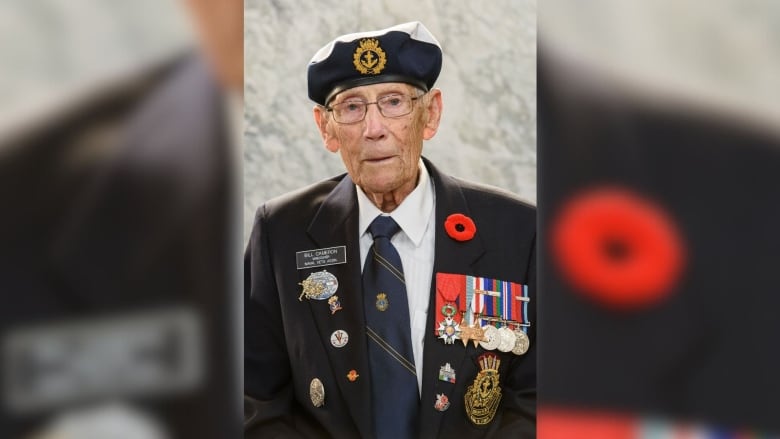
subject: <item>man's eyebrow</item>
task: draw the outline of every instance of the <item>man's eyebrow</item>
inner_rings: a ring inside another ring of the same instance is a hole
[[[334,100],[333,104],[335,104],[343,102],[349,100],[358,100],[367,101],[367,99],[363,95],[356,93],[352,93],[348,94],[345,94],[341,97],[336,97]]]

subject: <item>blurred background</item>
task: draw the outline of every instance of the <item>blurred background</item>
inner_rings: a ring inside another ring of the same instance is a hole
[[[775,407],[780,388],[780,356],[772,346],[780,329],[774,310],[778,306],[776,261],[780,243],[780,124],[780,33],[780,9],[775,2],[754,0],[624,2],[608,0],[587,2],[552,0],[540,5],[538,25],[539,191],[539,438],[598,437],[602,438],[689,437],[778,437],[780,426]]]
[[[311,0],[279,1],[247,0],[245,4],[246,47],[245,92],[246,99],[244,151],[244,232],[247,239],[256,210],[264,201],[289,191],[345,172],[340,156],[326,151],[315,125],[312,113],[314,103],[307,96],[306,69],[314,53],[337,36],[358,31],[375,30],[410,21],[420,21],[431,31],[443,48],[442,72],[435,86],[442,90],[444,109],[441,125],[436,136],[425,144],[423,154],[446,173],[475,181],[494,185],[513,192],[532,203],[536,201],[536,0],[503,0],[487,2],[395,1],[315,1]]]
[[[241,252],[240,181],[243,51],[242,2],[212,2],[201,0],[140,2],[47,0],[38,2],[4,2],[0,9],[0,71],[0,204],[0,299],[0,438],[237,438],[241,432],[240,265]]]
[[[445,55],[441,78],[445,109],[441,130],[424,152],[446,172],[509,189],[539,205],[539,437],[770,437],[780,432],[776,414],[780,357],[776,350],[780,239],[780,145],[779,137],[780,7],[770,0],[655,1],[645,2],[551,0],[539,5],[537,43],[536,3],[520,1],[472,2],[262,2],[48,0],[0,4],[0,190],[0,347],[0,438],[100,438],[238,437],[240,433],[240,257],[255,208],[268,198],[343,171],[340,158],[325,151],[314,127],[305,85],[305,67],[314,52],[338,34],[420,19],[442,43]]]

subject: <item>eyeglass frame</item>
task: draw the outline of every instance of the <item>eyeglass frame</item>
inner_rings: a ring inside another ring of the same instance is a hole
[[[362,117],[358,120],[351,122],[342,122],[338,121],[334,112],[333,119],[336,123],[344,125],[352,125],[364,121],[367,114],[369,105],[376,104],[379,112],[384,117],[394,119],[402,117],[412,113],[415,110],[413,105],[408,113],[406,113],[394,116],[386,116],[383,111],[381,106],[378,105],[379,101],[389,97],[398,96],[406,97],[410,99],[412,103],[418,100],[424,96],[427,92],[423,92],[422,94],[416,96],[412,96],[402,93],[392,93],[377,99],[376,101],[370,102],[357,101],[364,105],[364,109]],[[334,109],[330,104],[323,107],[327,112],[333,113]],[[340,105],[350,103],[350,101],[345,101],[332,105]]]

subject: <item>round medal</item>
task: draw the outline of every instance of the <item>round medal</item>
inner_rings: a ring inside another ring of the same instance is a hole
[[[499,344],[497,349],[502,352],[510,352],[515,347],[516,341],[516,336],[513,330],[507,327],[503,327],[498,330],[499,340]]]
[[[334,275],[324,270],[323,271],[312,273],[304,280],[299,285],[303,286],[299,301],[304,297],[308,299],[321,300],[327,299],[334,295],[338,287],[338,280]]]
[[[479,342],[480,346],[487,350],[495,350],[498,346],[500,342],[498,333],[498,329],[491,325],[483,326],[484,334],[482,341]]]
[[[521,355],[525,354],[528,350],[530,345],[530,340],[525,332],[520,329],[515,329],[514,334],[516,335],[516,339],[514,348],[512,349],[512,353],[516,355]]]
[[[338,286],[338,280],[334,275],[325,270],[313,273],[308,277],[313,281],[323,286],[323,288],[321,292],[312,298],[316,300],[324,300],[329,298],[336,293]]]

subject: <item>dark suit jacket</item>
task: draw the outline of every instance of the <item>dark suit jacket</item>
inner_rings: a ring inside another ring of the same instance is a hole
[[[0,157],[0,199],[7,208],[0,220],[0,293],[4,305],[0,311],[0,338],[27,327],[49,328],[66,321],[90,324],[96,319],[120,317],[162,309],[185,309],[192,312],[199,325],[204,373],[200,384],[182,392],[160,392],[141,398],[131,392],[85,386],[84,395],[60,394],[48,404],[24,412],[0,408],[0,437],[26,437],[46,426],[53,416],[80,404],[100,403],[105,398],[126,402],[142,412],[154,413],[171,437],[204,438],[236,437],[241,431],[236,415],[239,409],[234,376],[237,346],[231,345],[234,298],[230,293],[230,260],[226,258],[232,226],[229,141],[220,92],[208,66],[198,53],[187,53],[71,110],[64,118],[46,122]],[[42,388],[37,373],[16,387]],[[168,362],[177,365],[178,352],[172,348]],[[83,362],[91,349],[75,349]],[[30,360],[30,370],[49,370]],[[103,372],[106,363],[89,363]],[[56,376],[72,377],[63,366],[64,371]],[[92,133],[110,133],[115,136],[96,135]]]
[[[354,184],[348,176],[339,176],[268,202],[258,210],[245,258],[245,391],[247,399],[247,437],[372,437],[370,374],[367,355],[358,236],[358,209]],[[535,430],[535,361],[534,326],[530,327],[531,349],[523,356],[494,351],[501,359],[499,371],[503,397],[496,416],[486,427],[472,426],[465,413],[464,394],[480,370],[476,360],[485,350],[470,343],[466,349],[461,343],[446,345],[433,334],[434,320],[442,320],[435,308],[435,272],[458,273],[529,284],[531,305],[535,304],[535,209],[507,193],[443,175],[424,158],[436,190],[436,223],[435,259],[424,351],[419,437],[533,437]],[[347,263],[324,267],[339,279],[338,292],[343,309],[332,315],[325,301],[298,300],[302,290],[298,283],[322,268],[297,270],[295,253],[299,251],[346,245]],[[473,218],[478,231],[472,240],[461,242],[450,239],[443,228],[447,215],[460,212]],[[313,378],[320,378],[325,390],[325,405],[318,408],[311,403],[309,385]],[[330,335],[339,328],[349,333],[349,344],[337,350],[330,344]],[[438,380],[439,368],[449,362],[458,374],[454,384]],[[433,409],[437,394],[446,393],[452,405],[444,413]],[[352,383],[346,376],[353,368],[360,376]]]

